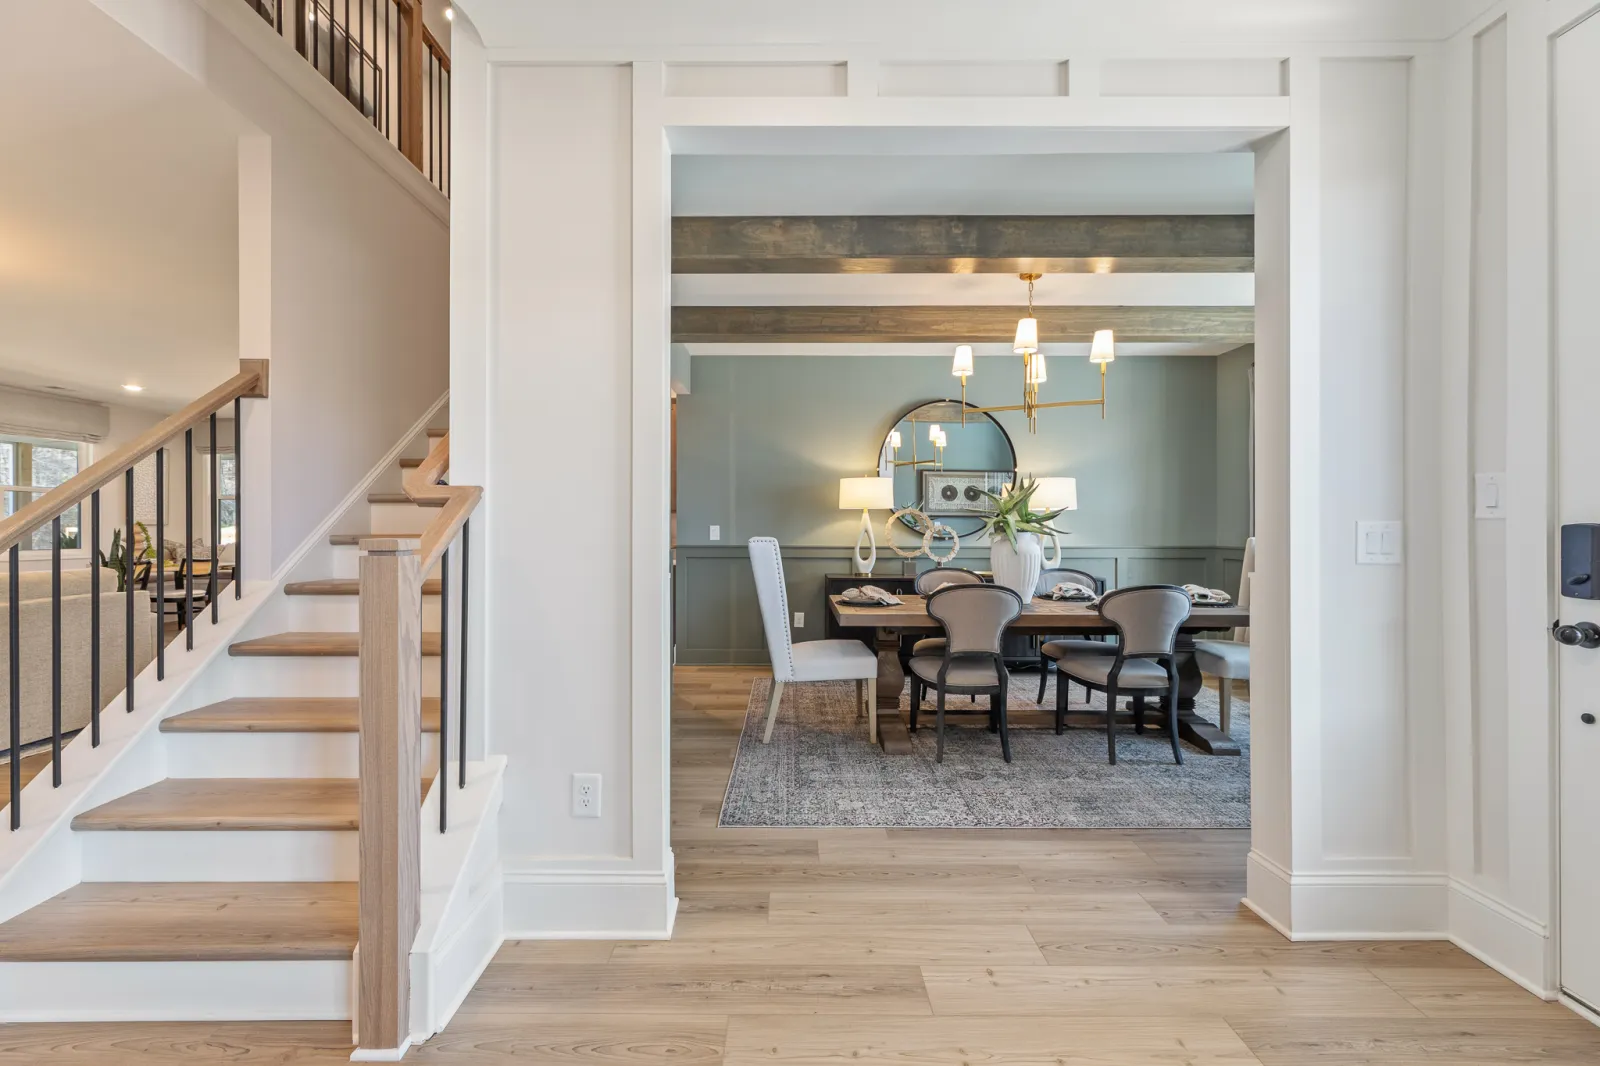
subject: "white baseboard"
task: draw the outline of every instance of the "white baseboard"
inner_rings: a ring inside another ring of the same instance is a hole
[[[670,871],[558,870],[508,867],[505,873],[505,939],[580,939],[629,940],[670,939],[677,909]]]
[[[1592,1010],[1585,1004],[1564,993],[1559,996],[1559,1002],[1587,1021],[1600,1027],[1600,1015]]]
[[[181,1021],[338,1020],[349,1018],[352,965],[349,960],[188,962],[0,962],[0,1023],[23,1022]]]
[[[1292,873],[1258,852],[1251,851],[1248,862],[1246,905],[1286,937],[1294,941],[1361,940],[1437,940],[1450,938],[1447,922],[1448,878],[1443,874],[1382,871]]]
[[[1533,994],[1551,1002],[1559,997],[1559,989],[1555,974],[1553,943],[1548,925],[1454,877],[1449,883],[1448,928],[1452,942]]]

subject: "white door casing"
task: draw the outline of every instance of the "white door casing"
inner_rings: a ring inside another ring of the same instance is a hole
[[[1593,104],[1600,96],[1600,17],[1590,17],[1556,37],[1553,60],[1554,328],[1556,371],[1558,513],[1560,523],[1600,522],[1600,459],[1596,456],[1595,405],[1600,393],[1600,316],[1595,313],[1600,290],[1600,127]],[[1558,731],[1561,983],[1565,993],[1592,1009],[1600,1009],[1600,794],[1600,650],[1563,646],[1559,652]],[[1560,597],[1558,611],[1562,623],[1600,622],[1600,601]]]

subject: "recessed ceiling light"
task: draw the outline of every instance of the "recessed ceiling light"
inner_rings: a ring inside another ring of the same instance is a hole
[[[129,383],[123,385],[122,388],[126,391],[137,393],[143,391],[143,385]]]

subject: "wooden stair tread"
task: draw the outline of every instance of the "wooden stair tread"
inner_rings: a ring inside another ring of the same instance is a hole
[[[356,830],[359,810],[358,781],[353,778],[296,779],[292,778],[174,778],[160,781],[79,814],[71,821],[74,831],[324,830]]]
[[[336,533],[330,535],[329,540],[330,545],[337,546],[357,546],[362,538],[374,536],[378,534],[366,533]]]
[[[359,578],[329,578],[286,583],[284,591],[286,595],[313,596],[354,596],[359,594]],[[422,590],[424,595],[440,595],[442,588],[441,578],[429,578],[424,581]]]
[[[414,502],[408,494],[403,491],[399,492],[373,492],[368,494],[367,499],[368,504],[410,504]]]
[[[427,457],[402,457],[399,461],[399,466],[404,469],[412,469],[420,467]]]
[[[0,960],[36,962],[349,960],[357,939],[357,886],[355,882],[214,883],[80,883],[0,926]]]
[[[246,732],[269,733],[355,733],[359,727],[359,702],[357,698],[241,697],[219,702],[164,719],[160,731],[171,733],[223,733]],[[438,697],[424,697],[422,704],[422,727],[424,732],[439,732],[440,705]]]
[[[229,649],[230,655],[249,657],[356,657],[359,651],[359,634],[352,632],[286,632],[233,643]],[[440,652],[440,633],[425,631],[422,635],[422,655],[437,656]]]

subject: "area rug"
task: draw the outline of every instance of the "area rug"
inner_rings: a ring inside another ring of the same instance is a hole
[[[947,725],[944,763],[935,763],[934,713],[925,709],[909,755],[888,755],[867,740],[866,720],[856,714],[854,682],[796,684],[785,691],[770,744],[760,742],[771,680],[755,680],[718,825],[737,827],[1206,828],[1249,827],[1250,717],[1248,702],[1234,697],[1230,732],[1244,752],[1238,757],[1208,755],[1185,743],[1185,764],[1174,764],[1169,740],[1162,734],[1137,735],[1128,723],[1117,730],[1118,764],[1108,764],[1104,725],[1083,724],[1057,737],[1052,728],[1011,727],[1013,763],[1003,762],[998,736],[979,725]],[[1034,703],[1038,675],[1019,672],[1007,707],[1015,713],[1053,708],[1055,683],[1052,679],[1043,705]],[[1217,722],[1217,693],[1205,688],[1196,699],[1197,714]],[[1073,711],[1086,711],[1081,688],[1074,686]],[[1096,694],[1093,706],[1104,708],[1103,695]],[[902,717],[910,703],[902,694]],[[950,706],[968,706],[960,696]]]

